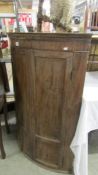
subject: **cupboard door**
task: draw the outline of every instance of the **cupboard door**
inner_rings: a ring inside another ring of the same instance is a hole
[[[44,164],[45,165],[50,166],[56,168],[62,167],[63,155],[62,153],[64,145],[64,139],[65,139],[62,135],[62,122],[64,121],[63,117],[66,118],[66,113],[64,117],[62,114],[64,104],[66,109],[65,101],[66,85],[67,76],[71,76],[72,66],[72,53],[68,52],[60,52],[38,51],[38,50],[34,52],[35,60],[35,82],[36,86],[35,95],[36,96],[35,101],[36,110],[35,133],[36,133],[35,138],[35,146],[36,144],[35,157],[36,161],[37,161]],[[64,128],[63,127],[63,131],[66,132]]]

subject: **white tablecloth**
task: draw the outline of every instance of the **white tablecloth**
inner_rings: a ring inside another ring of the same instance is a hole
[[[74,160],[74,166],[73,164],[74,171],[74,175],[88,175],[88,133],[93,130],[98,129],[98,72],[87,72],[86,75],[84,87],[82,103],[79,120],[78,123],[75,135],[73,139],[70,147],[71,147],[72,152],[73,152],[75,157]]]

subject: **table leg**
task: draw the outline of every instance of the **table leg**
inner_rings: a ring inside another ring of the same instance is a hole
[[[0,123],[0,145],[1,155],[2,159],[5,159],[6,155],[4,149],[2,138],[2,133],[1,124],[1,120]]]

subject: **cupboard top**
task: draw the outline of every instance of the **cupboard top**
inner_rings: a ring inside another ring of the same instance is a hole
[[[91,34],[82,33],[80,34],[66,33],[10,33],[8,34],[11,39],[16,39],[14,38],[22,39],[26,39],[33,40],[31,39],[35,40],[44,39],[42,40],[46,39],[50,39],[48,40],[55,39],[53,40],[60,39],[73,38],[73,39],[77,38],[75,39],[91,39]]]

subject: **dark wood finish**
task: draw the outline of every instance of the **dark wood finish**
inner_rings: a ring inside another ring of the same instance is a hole
[[[42,28],[43,14],[43,6],[44,0],[39,0],[38,10],[37,19],[37,32],[41,32]]]
[[[0,47],[0,59],[3,57],[2,50]]]
[[[0,145],[1,155],[2,159],[5,159],[6,156],[3,144],[2,135],[1,123],[1,119],[0,121]],[[1,99],[0,98],[0,100],[1,100]]]
[[[10,130],[8,122],[8,112],[6,99],[6,95],[4,95],[4,99],[3,110],[5,123],[6,129],[6,131],[9,135],[10,131]]]
[[[1,74],[1,68],[0,71],[0,112],[2,108],[4,103],[4,88],[2,79]],[[0,145],[1,157],[4,159],[6,157],[3,144],[2,135],[1,123],[1,119],[0,122]]]
[[[98,38],[92,38],[91,45],[90,53],[88,61],[87,70],[90,71],[98,71]]]
[[[14,96],[14,92],[10,92],[9,81],[8,80],[8,76],[6,68],[6,64],[11,64],[11,59],[7,58],[4,58],[0,60],[0,64],[2,65],[1,68],[2,68],[3,76],[4,87],[7,93],[5,94],[4,109],[0,112],[3,113],[3,111],[5,115],[5,119],[7,115],[7,112],[15,110],[15,103],[14,98],[13,101],[12,100],[10,101],[5,100],[7,99],[11,99],[15,97]],[[9,132],[11,131],[8,131],[7,127],[8,128],[7,126],[6,128],[8,133]]]
[[[13,69],[14,83],[15,92],[16,100],[17,124],[18,128],[18,136],[21,148],[23,151],[25,153],[34,160],[44,165],[52,168],[61,170],[68,171],[72,168],[73,155],[70,149],[70,145],[72,140],[75,133],[77,122],[79,118],[80,107],[85,75],[87,59],[88,57],[91,39],[90,35],[82,34],[52,34],[30,33],[26,34],[22,33],[18,33],[14,34],[9,34],[11,41],[11,49]]]
[[[0,74],[2,81],[2,83],[1,83],[3,86],[4,90],[3,99],[4,103],[3,104],[3,108],[2,106],[4,115],[6,129],[7,133],[10,133],[10,131],[8,123],[8,117],[7,113],[8,113],[7,107],[6,96],[6,92],[9,92],[10,88],[9,87],[8,76],[7,75],[6,64],[5,66],[6,60],[8,63],[8,60],[1,59],[0,62],[0,72],[1,76]]]
[[[5,124],[7,132],[8,133],[10,132],[8,123],[7,118],[7,109],[6,96],[5,92],[8,92],[9,88],[8,79],[6,69],[6,65],[5,67],[4,61],[2,58],[0,61],[0,113],[2,110],[3,109],[4,114]],[[4,149],[2,138],[2,132],[1,123],[1,119],[0,121],[0,143],[1,157],[4,159],[6,156]]]

